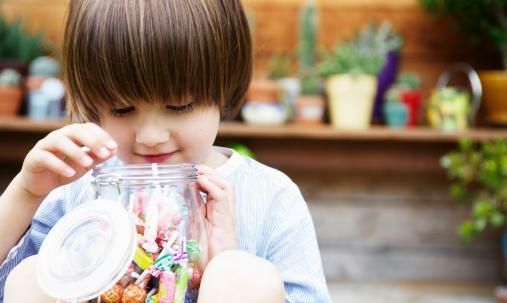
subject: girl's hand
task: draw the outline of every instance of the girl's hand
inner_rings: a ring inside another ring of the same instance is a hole
[[[38,142],[27,155],[23,163],[22,169],[19,175],[20,185],[27,193],[33,196],[42,198],[52,190],[59,186],[72,182],[82,176],[93,167],[109,158],[116,153],[117,145],[115,141],[101,128],[97,125],[92,123],[87,123],[83,124],[71,124],[52,132]]]
[[[225,178],[221,176],[214,170],[207,166],[198,165],[198,183],[199,189],[207,194],[206,211],[206,217],[208,224],[208,237],[209,254],[210,259],[223,251],[237,248],[234,203],[235,194],[232,186]]]

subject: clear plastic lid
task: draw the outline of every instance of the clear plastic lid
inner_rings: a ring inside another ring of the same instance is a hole
[[[120,203],[114,201],[98,199],[87,203],[62,217],[52,229],[46,237],[39,252],[39,259],[37,267],[37,278],[39,285],[43,291],[52,297],[68,301],[82,301],[94,298],[110,288],[118,281],[127,270],[133,258],[136,246],[136,231],[135,226],[127,211]]]

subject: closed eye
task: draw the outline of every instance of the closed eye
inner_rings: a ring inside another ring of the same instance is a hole
[[[182,113],[191,111],[193,108],[193,103],[191,103],[184,105],[180,106],[166,105],[166,108],[171,111],[173,112]]]
[[[117,117],[121,117],[129,114],[135,111],[135,107],[131,106],[129,107],[114,109],[110,109],[112,110],[110,112],[112,116]]]

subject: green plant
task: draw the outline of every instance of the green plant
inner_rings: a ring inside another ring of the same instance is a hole
[[[308,0],[301,10],[299,18],[298,41],[298,52],[299,76],[301,83],[301,95],[315,95],[320,93],[321,87],[321,79],[316,65],[317,59],[318,14],[315,0]]]
[[[331,54],[327,54],[323,62],[320,67],[320,72],[325,76],[330,76],[336,74],[350,73],[375,75],[376,76],[384,64],[386,55],[391,51],[399,51],[403,44],[403,39],[398,33],[394,32],[389,22],[385,21],[380,25],[374,22],[371,23],[362,29],[353,40],[339,44],[332,50]]]
[[[278,53],[274,53],[270,58],[268,65],[269,78],[275,80],[288,77],[293,74],[292,67],[291,69],[293,59],[291,55],[282,54]]]
[[[499,228],[505,225],[507,206],[507,139],[478,144],[465,139],[460,142],[458,150],[450,152],[441,159],[441,164],[446,170],[452,182],[450,189],[450,194],[465,205],[471,203],[471,217],[460,224],[458,231],[462,240],[467,243],[489,226]]]
[[[42,56],[34,59],[30,64],[29,69],[29,73],[31,76],[50,77],[57,77],[60,73],[60,65],[57,60],[51,57],[46,56]]]
[[[0,73],[0,87],[5,87],[18,86],[21,84],[22,78],[21,74],[15,70],[7,68],[3,69]]]
[[[330,54],[326,54],[322,63],[321,63],[319,68],[321,75],[327,77],[338,74],[367,74],[376,76],[384,64],[385,57],[367,48],[362,47],[355,42],[345,42],[338,45],[332,50]]]
[[[0,15],[0,58],[15,59],[23,64],[27,64],[35,58],[43,55],[49,51],[49,45],[46,44],[44,40],[44,35],[40,32],[34,35],[31,35],[23,31],[22,27],[22,23],[19,19],[13,23],[7,22],[4,16]]]
[[[458,31],[469,37],[471,41],[476,43],[485,39],[490,41],[501,52],[504,68],[507,68],[507,1],[503,0],[419,0],[420,4],[436,16],[447,15],[452,19]]]

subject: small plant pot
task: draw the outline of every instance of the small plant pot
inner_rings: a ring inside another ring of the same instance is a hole
[[[406,105],[402,103],[394,102],[389,102],[384,104],[383,108],[384,114],[384,118],[386,123],[389,127],[398,128],[406,126],[408,124],[409,116],[409,111]]]
[[[254,102],[278,102],[278,92],[279,88],[276,82],[268,79],[254,79],[250,84],[247,94],[247,100]]]
[[[0,116],[14,116],[17,114],[21,104],[23,95],[23,90],[19,87],[0,87]]]
[[[376,92],[377,84],[377,79],[369,75],[359,75],[345,74],[330,77],[327,81],[326,85],[326,89],[329,99],[330,116],[333,127],[340,129],[365,129],[369,128],[372,115],[374,97]]]
[[[243,105],[241,111],[241,115],[244,121],[249,124],[266,125],[278,125],[282,124],[286,122],[288,118],[288,114],[286,106],[278,103],[258,102],[248,102]]]
[[[305,123],[318,124],[323,123],[324,114],[325,108],[325,101],[323,97],[319,95],[311,95],[309,96],[301,96],[297,99],[296,104],[295,116],[294,121],[298,123]]]
[[[401,101],[405,104],[408,109],[408,117],[407,126],[416,126],[419,122],[421,103],[421,92],[416,90],[409,90],[402,92],[401,97]]]

